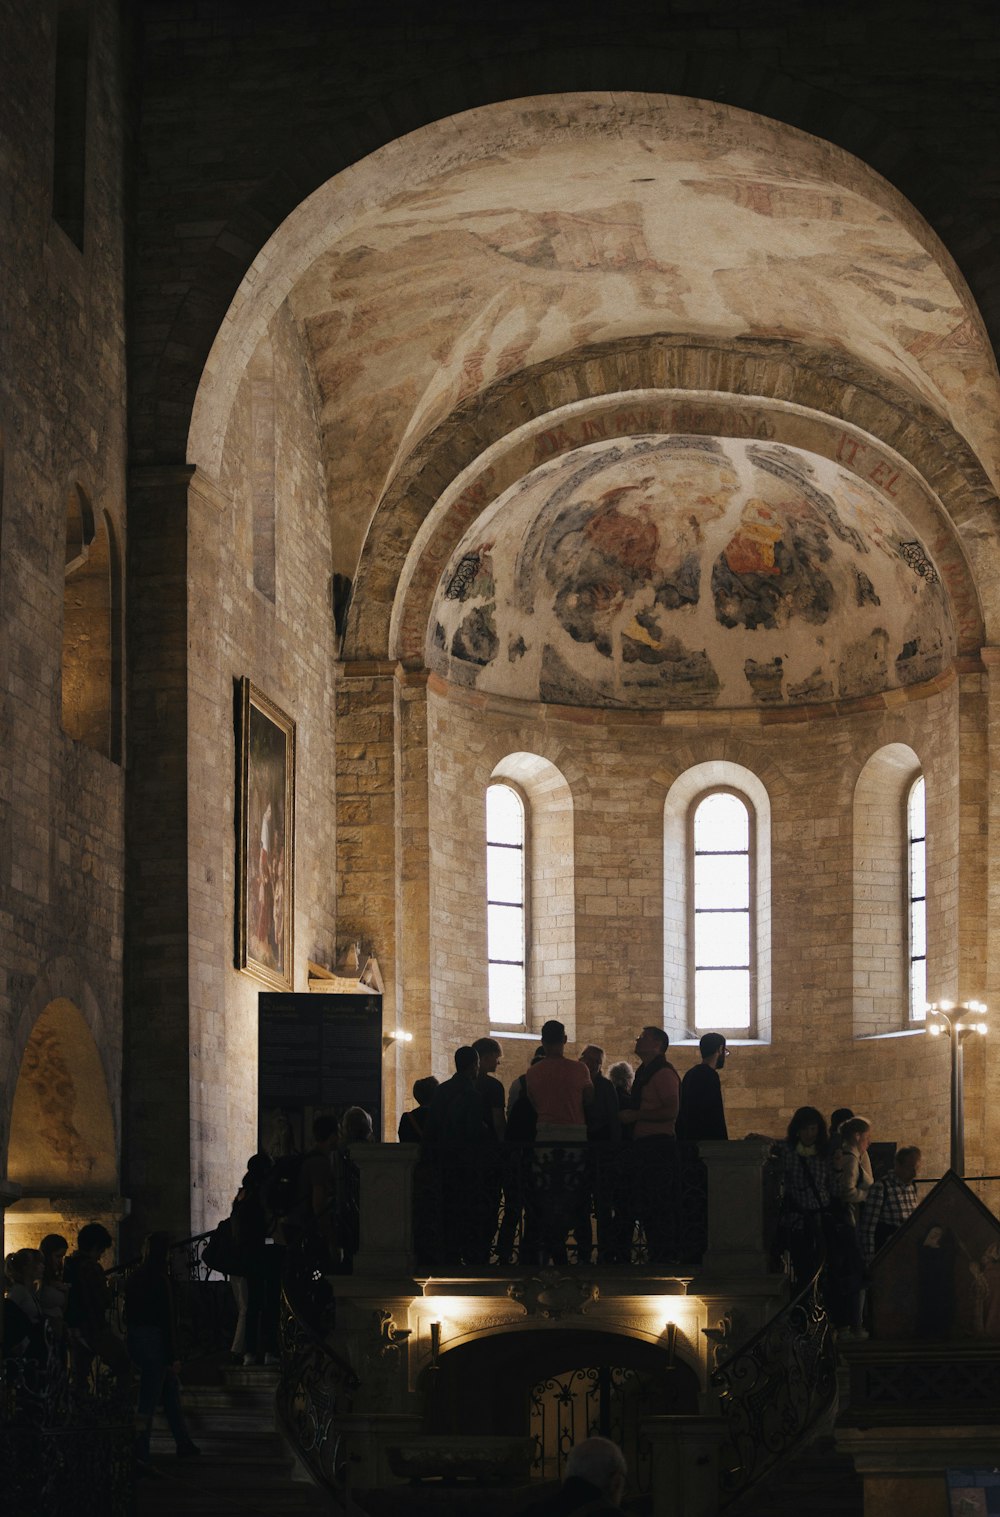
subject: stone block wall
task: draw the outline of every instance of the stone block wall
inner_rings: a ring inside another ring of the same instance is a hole
[[[3,105],[5,194],[0,241],[0,323],[5,358],[0,368],[0,700],[3,739],[0,754],[0,1174],[5,1166],[10,1115],[24,1051],[37,1017],[57,998],[78,1008],[97,1047],[106,1092],[100,1098],[113,1104],[114,1153],[103,1155],[117,1175],[121,1132],[124,779],[122,767],[63,731],[61,691],[68,497],[75,486],[84,490],[97,518],[110,520],[119,547],[125,536],[125,408],[123,168],[124,113],[119,10],[110,0],[96,0],[90,9],[81,248],[53,218],[56,6],[5,6],[0,82]]]
[[[691,766],[717,758],[746,767],[766,788],[771,810],[770,1035],[740,1043],[725,1075],[731,1132],[781,1133],[797,1105],[849,1106],[870,1116],[879,1134],[925,1147],[928,1172],[940,1172],[947,1159],[949,1083],[946,1050],[920,1032],[908,1032],[905,997],[898,995],[892,1036],[864,1038],[854,968],[854,786],[868,759],[890,744],[904,744],[920,758],[927,781],[929,850],[929,995],[957,996],[959,967],[959,696],[955,683],[943,692],[887,710],[787,724],[710,715],[641,720],[624,714],[550,710],[544,716],[432,686],[428,701],[431,997],[429,1039],[416,1038],[407,1058],[413,1073],[449,1074],[453,1047],[486,1032],[484,788],[505,755],[535,752],[564,775],[572,797],[575,865],[575,1051],[589,1040],[604,1045],[609,1061],[630,1055],[638,1028],[664,1019],[663,813],[669,787]],[[504,1037],[507,1082],[528,1063],[533,1043]],[[532,1005],[526,1031],[536,1034],[553,1005],[544,995]],[[697,1059],[696,1046],[675,1043],[676,1062],[682,1070]],[[969,1152],[981,1141],[974,1099],[969,1108]]]
[[[329,526],[319,458],[314,395],[296,329],[285,313],[278,313],[268,337],[273,386],[262,386],[260,373],[250,368],[231,416],[221,477],[217,484],[196,475],[189,490],[188,615],[188,893],[191,925],[188,976],[191,1095],[192,1225],[209,1227],[228,1209],[247,1157],[257,1146],[257,995],[267,986],[234,968],[238,799],[235,689],[244,674],[296,724],[294,990],[307,990],[309,961],[331,966],[335,953],[335,772],[332,667],[335,654],[330,578]],[[261,517],[273,526],[273,564],[262,549]],[[272,509],[262,497],[268,478],[274,482]]]

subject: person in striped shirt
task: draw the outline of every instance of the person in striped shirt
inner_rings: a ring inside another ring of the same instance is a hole
[[[893,1172],[874,1183],[861,1210],[859,1225],[859,1238],[866,1266],[870,1265],[875,1255],[915,1210],[917,1203],[917,1188],[915,1182],[921,1159],[919,1147],[909,1146],[898,1150],[895,1155]]]

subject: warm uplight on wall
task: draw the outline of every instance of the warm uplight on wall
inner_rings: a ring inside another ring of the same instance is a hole
[[[937,1038],[947,1033],[950,1043],[951,1063],[951,1167],[958,1175],[964,1175],[965,1162],[964,1149],[964,1040],[973,1033],[984,1037],[988,1033],[987,1006],[978,1000],[957,1004],[949,1000],[926,1004],[926,1031],[931,1036]]]
[[[396,1028],[393,1032],[383,1034],[383,1051],[387,1050],[394,1042],[405,1043],[409,1043],[413,1041],[413,1034],[401,1028]]]

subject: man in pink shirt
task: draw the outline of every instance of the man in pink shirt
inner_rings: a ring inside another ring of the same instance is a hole
[[[564,1026],[559,1020],[549,1020],[542,1027],[541,1040],[546,1056],[527,1070],[525,1078],[527,1094],[537,1114],[536,1142],[582,1142],[586,1140],[586,1110],[593,1101],[594,1092],[590,1073],[585,1064],[565,1058],[566,1035]]]
[[[541,1039],[545,1056],[528,1070],[525,1076],[526,1093],[537,1114],[535,1146],[526,1201],[526,1232],[532,1253],[537,1246],[539,1263],[561,1265],[567,1263],[566,1237],[578,1217],[585,1181],[586,1112],[594,1097],[593,1085],[587,1065],[565,1058],[566,1035],[563,1023],[550,1019],[542,1028]]]

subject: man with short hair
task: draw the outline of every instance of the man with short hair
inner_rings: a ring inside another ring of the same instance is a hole
[[[728,1140],[720,1075],[728,1053],[725,1036],[710,1031],[702,1036],[699,1043],[701,1061],[686,1072],[681,1083],[680,1108],[676,1124],[676,1137],[691,1141],[710,1140]]]
[[[492,1037],[485,1036],[475,1040],[472,1046],[478,1055],[479,1069],[476,1086],[483,1103],[486,1124],[489,1131],[498,1141],[504,1138],[506,1125],[505,1114],[505,1094],[503,1085],[494,1076],[503,1056],[500,1044]]]
[[[585,1187],[585,1158],[582,1146],[585,1141],[587,1113],[593,1101],[593,1084],[586,1064],[565,1059],[566,1033],[562,1022],[552,1019],[543,1024],[541,1039],[545,1057],[526,1071],[524,1088],[537,1116],[534,1156],[532,1160],[528,1233],[534,1246],[536,1239],[540,1263],[562,1265],[567,1262],[566,1241],[569,1231],[577,1224],[582,1206],[581,1197]]]
[[[564,1482],[558,1491],[527,1508],[523,1517],[586,1517],[604,1517],[619,1511],[626,1484],[627,1466],[621,1450],[608,1439],[593,1435],[572,1448],[566,1462]]]
[[[893,1172],[874,1182],[860,1211],[858,1237],[866,1266],[870,1265],[875,1255],[912,1214],[917,1204],[916,1178],[922,1157],[921,1150],[914,1145],[898,1149],[894,1157]]]
[[[604,1049],[592,1044],[582,1050],[580,1060],[589,1070],[594,1087],[594,1099],[587,1112],[587,1144],[600,1146],[588,1148],[588,1183],[581,1201],[580,1217],[574,1229],[578,1262],[589,1262],[593,1252],[592,1213],[596,1221],[597,1246],[601,1257],[608,1262],[613,1262],[615,1251],[613,1204],[616,1176],[613,1169],[612,1150],[607,1146],[620,1140],[621,1132],[617,1091],[609,1079],[603,1074]]]
[[[446,1253],[442,1263],[480,1266],[488,1262],[492,1226],[489,1219],[488,1184],[486,1174],[486,1150],[491,1136],[477,1084],[479,1073],[479,1055],[474,1047],[462,1046],[454,1054],[455,1074],[437,1089],[430,1105],[425,1130],[425,1142],[441,1145],[436,1160],[439,1168]]]
[[[587,1112],[593,1102],[594,1090],[589,1070],[585,1064],[565,1059],[566,1034],[564,1025],[553,1018],[544,1024],[540,1035],[545,1057],[525,1073],[525,1088],[537,1115],[536,1142],[584,1142],[587,1134]]]
[[[670,1038],[663,1028],[650,1025],[643,1028],[636,1042],[635,1051],[642,1061],[633,1084],[630,1108],[621,1112],[621,1123],[632,1127],[637,1187],[636,1210],[646,1238],[649,1262],[666,1265],[676,1264],[679,1233],[678,1203],[679,1181],[675,1127],[680,1100],[680,1078],[666,1058]]]

